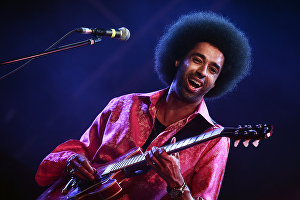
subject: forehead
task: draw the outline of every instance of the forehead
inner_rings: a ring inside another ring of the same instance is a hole
[[[193,49],[190,50],[187,55],[188,57],[190,56],[199,54],[205,57],[205,59],[209,62],[213,62],[218,64],[221,66],[223,66],[225,58],[222,52],[216,47],[207,42],[200,42],[196,44]]]

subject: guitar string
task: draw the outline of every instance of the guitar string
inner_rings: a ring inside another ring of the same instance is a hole
[[[214,130],[207,133],[204,133],[200,135],[189,138],[188,138],[177,143],[171,144],[164,147],[166,151],[167,152],[171,151],[177,148],[177,149],[188,146],[189,145],[195,142],[199,142],[205,139],[207,139],[216,136],[214,133],[218,133]],[[133,164],[137,164],[137,163],[145,160],[145,156],[143,154],[141,155],[137,155],[125,160],[113,164],[112,168],[109,170],[110,172],[121,169],[125,167],[129,166]]]

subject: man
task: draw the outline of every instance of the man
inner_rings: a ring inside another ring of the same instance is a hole
[[[195,123],[202,131],[222,126],[217,124],[210,118],[203,97],[217,98],[232,90],[235,86],[249,71],[251,52],[247,38],[232,23],[220,16],[213,13],[199,12],[183,16],[167,30],[159,42],[155,52],[156,60],[155,68],[161,80],[169,85],[167,89],[147,94],[130,94],[113,99],[99,115],[80,140],[70,140],[60,145],[42,161],[36,176],[36,181],[41,185],[49,185],[60,177],[71,175],[84,180],[90,181],[95,180],[95,170],[90,163],[104,163],[109,162],[123,155],[134,147],[141,147],[146,154],[147,163],[153,169],[142,175],[133,177],[122,182],[123,191],[118,198],[123,199],[203,199],[208,200],[217,198],[220,188],[225,168],[229,147],[229,138],[218,138],[187,149],[173,155],[168,155],[162,148],[157,148],[169,142],[175,142],[175,138],[188,138],[188,126]]]

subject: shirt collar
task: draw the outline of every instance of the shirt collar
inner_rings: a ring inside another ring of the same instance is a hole
[[[168,91],[169,87],[155,92],[139,94],[140,97],[145,97],[150,100],[150,104],[151,103],[149,108],[150,112],[151,110],[154,114],[156,109],[155,106],[161,97],[162,98]],[[192,113],[190,117],[193,115],[197,115],[198,114],[204,117],[205,120],[211,124],[214,125],[214,124],[210,116],[204,99],[202,99],[202,100],[196,109],[194,113]]]
[[[212,125],[214,125],[214,124],[209,114],[204,98],[203,98],[201,102],[195,112],[196,113],[197,113],[203,116],[206,120],[207,121]]]

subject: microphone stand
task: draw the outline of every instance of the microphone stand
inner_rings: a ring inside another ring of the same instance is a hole
[[[99,37],[94,39],[89,39],[87,40],[74,43],[73,43],[66,45],[53,49],[52,49],[37,53],[27,56],[17,58],[3,62],[0,63],[0,66],[4,65],[21,61],[29,59],[32,59],[50,54],[62,51],[74,48],[89,45],[93,45],[101,41],[101,38]]]

